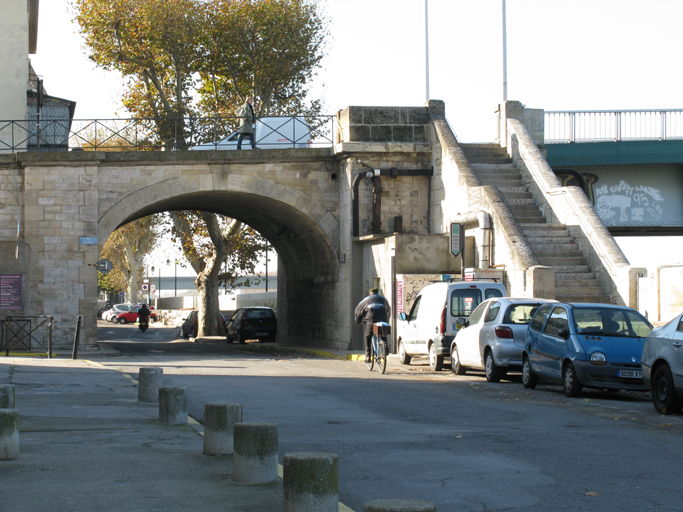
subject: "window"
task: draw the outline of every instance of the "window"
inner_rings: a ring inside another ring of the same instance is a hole
[[[466,289],[457,289],[452,292],[451,297],[451,316],[469,316],[482,301],[482,297],[481,290],[473,288],[468,288]]]
[[[251,319],[260,318],[271,318],[275,315],[271,309],[256,309],[254,310],[246,310],[245,314],[245,318]]]
[[[562,329],[568,329],[568,325],[567,312],[564,308],[556,307],[553,311],[549,318],[545,328],[544,333],[550,336],[561,337],[558,332]]]
[[[524,325],[528,324],[538,308],[538,304],[521,304],[517,305],[514,305],[508,308],[503,323],[508,324],[520,324]],[[540,329],[540,327],[536,330]]]
[[[544,307],[539,310],[533,318],[532,322],[530,324],[530,328],[536,331],[540,331],[551,310],[551,307]]]
[[[588,335],[597,335],[627,337],[646,337],[652,328],[647,320],[638,312],[626,309],[607,308],[597,307],[591,307],[589,308],[575,308],[573,314],[575,327],[578,333]]]
[[[485,290],[485,299],[495,298],[500,297],[504,296],[503,295],[501,291],[495,288],[490,288]]]
[[[677,331],[682,332],[683,332],[683,318],[682,316],[678,324]]]
[[[497,302],[493,302],[490,306],[486,314],[484,321],[487,322],[491,322],[495,320],[501,308],[501,304]]]
[[[417,316],[421,299],[421,296],[418,296],[412,307],[407,319],[409,321],[415,320]]]
[[[469,325],[474,325],[478,323],[480,321],[487,306],[487,304],[482,304],[484,305],[481,305],[470,315],[469,320]]]

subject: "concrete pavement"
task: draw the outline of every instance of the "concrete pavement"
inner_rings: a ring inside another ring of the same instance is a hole
[[[191,418],[188,425],[172,426],[159,424],[158,405],[137,402],[136,376],[105,368],[94,361],[85,358],[98,356],[93,351],[82,351],[79,360],[18,357],[0,357],[0,383],[13,383],[16,387],[16,407],[20,413],[20,457],[12,461],[0,461],[0,500],[2,510],[41,512],[60,510],[76,512],[121,510],[134,511],[183,511],[187,510],[269,512],[283,510],[282,481],[254,486],[232,481],[232,456],[207,456],[202,454],[202,426]],[[268,344],[261,344],[254,350],[268,350]],[[340,504],[340,510],[351,510]]]

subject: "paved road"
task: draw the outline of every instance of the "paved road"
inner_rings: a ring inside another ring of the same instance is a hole
[[[102,327],[99,340],[113,340],[106,345],[117,348],[122,355],[100,363],[135,374],[140,366],[163,366],[166,384],[188,386],[190,394],[190,414],[201,421],[204,403],[218,401],[243,403],[245,421],[274,421],[279,424],[280,454],[296,451],[327,451],[340,454],[340,501],[359,512],[367,501],[384,498],[426,499],[437,503],[438,511],[530,511],[681,510],[676,462],[683,456],[683,416],[664,417],[657,414],[645,394],[586,391],[580,399],[567,399],[559,386],[540,386],[535,391],[524,390],[518,378],[491,385],[480,375],[453,376],[448,370],[437,374],[430,372],[426,361],[403,367],[392,356],[386,375],[367,371],[363,363],[288,353],[273,345],[195,344],[175,340],[177,330],[153,326],[144,336],[132,326]]]

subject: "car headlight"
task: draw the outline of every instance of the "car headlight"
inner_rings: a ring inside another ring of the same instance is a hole
[[[595,352],[591,354],[590,360],[591,364],[598,365],[605,365],[606,363],[606,357],[604,353],[600,352]]]

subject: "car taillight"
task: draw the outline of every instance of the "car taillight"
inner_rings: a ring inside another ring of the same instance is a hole
[[[495,329],[495,334],[500,338],[506,338],[513,339],[514,337],[513,333],[511,328],[506,326],[497,326]]]
[[[445,306],[444,308],[441,315],[440,328],[440,334],[445,334],[446,332],[446,314],[447,310]]]

